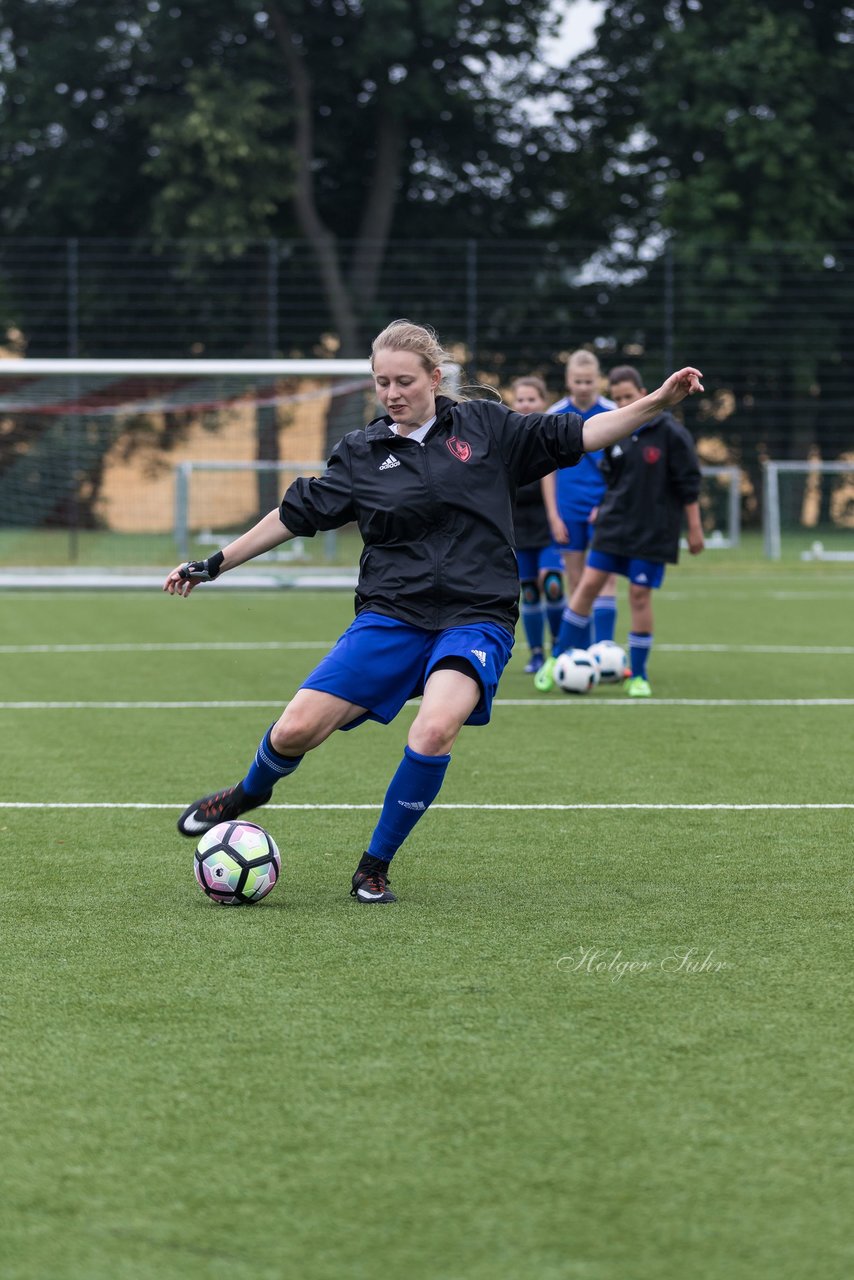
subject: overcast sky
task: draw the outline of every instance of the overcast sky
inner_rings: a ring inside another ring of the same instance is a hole
[[[547,58],[551,65],[564,65],[575,56],[589,48],[594,42],[594,29],[601,17],[605,0],[556,0],[555,9],[564,15],[559,37],[554,41],[549,41],[546,46]]]

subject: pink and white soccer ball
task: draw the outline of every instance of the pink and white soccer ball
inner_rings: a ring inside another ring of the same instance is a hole
[[[278,848],[269,833],[256,824],[239,819],[232,822],[224,822],[212,828],[202,836],[194,855],[194,870],[197,883],[211,900],[221,905],[246,905],[260,901],[273,889],[281,873],[281,858]]]
[[[595,643],[588,649],[588,653],[593,657],[599,668],[600,683],[619,683],[623,680],[627,665],[627,656],[625,650],[614,641],[606,640]]]
[[[569,694],[586,694],[599,683],[600,675],[598,664],[588,651],[583,649],[572,649],[560,655],[556,660],[553,673],[555,681],[562,690]]]

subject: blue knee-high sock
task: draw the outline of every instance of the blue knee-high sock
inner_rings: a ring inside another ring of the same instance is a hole
[[[616,629],[617,611],[616,597],[612,595],[601,595],[596,598],[593,607],[593,634],[595,642],[608,641],[613,641]]]
[[[544,611],[542,602],[538,600],[535,603],[525,599],[523,594],[520,611],[527,642],[532,652],[542,651],[544,630]]]
[[[250,795],[262,795],[268,793],[277,781],[290,774],[297,768],[303,757],[302,755],[292,758],[283,756],[274,750],[270,742],[271,730],[268,730],[259,746],[252,764],[242,783],[244,792]]]
[[[384,861],[390,861],[398,849],[435,798],[441,788],[451,755],[433,756],[422,755],[405,746],[403,758],[387,789],[381,815],[366,852]]]
[[[653,633],[638,633],[630,632],[628,638],[631,671],[633,677],[639,676],[647,679],[647,662],[653,643]]]
[[[561,653],[573,648],[585,649],[590,646],[590,617],[575,613],[568,605],[564,611],[558,636],[553,649],[553,656],[557,656]]]

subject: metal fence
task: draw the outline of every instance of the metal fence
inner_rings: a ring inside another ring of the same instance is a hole
[[[698,246],[671,241],[639,261],[616,249],[605,254],[579,242],[450,240],[394,243],[387,249],[371,303],[355,298],[364,346],[353,355],[365,355],[371,336],[391,318],[403,315],[433,324],[467,369],[469,378],[504,386],[515,375],[539,370],[557,395],[562,383],[561,359],[576,346],[591,346],[606,367],[625,362],[637,365],[650,387],[672,368],[689,361],[704,369],[707,395],[684,406],[687,425],[707,445],[703,459],[710,464],[741,464],[761,492],[761,462],[765,457],[833,460],[854,447],[854,253],[851,245]],[[336,329],[310,244],[302,241],[269,240],[257,243],[7,239],[0,239],[0,343],[34,356],[142,357],[286,357],[336,354]],[[355,267],[355,244],[338,245],[345,276]]]

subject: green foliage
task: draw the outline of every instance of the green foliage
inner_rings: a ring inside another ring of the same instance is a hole
[[[849,238],[852,230],[852,10],[842,0],[702,3],[698,0],[612,0],[606,6],[595,49],[563,72],[549,71],[538,55],[557,18],[548,0],[423,1],[279,0],[263,9],[248,0],[139,6],[127,0],[6,0],[2,52],[3,115],[0,130],[3,228],[36,235],[233,235],[242,238],[309,234],[294,201],[296,178],[303,177],[320,224],[333,236],[351,238],[364,208],[381,206],[395,236],[551,234],[605,241],[623,225],[641,234],[660,225],[689,237],[760,243]]]
[[[660,368],[662,304],[686,359],[703,360],[716,384],[770,406],[773,422],[800,431],[795,450],[819,436],[817,389],[839,382],[847,347],[850,268],[841,244],[854,240],[853,9],[843,0],[606,0],[595,48],[566,69],[550,70],[539,60],[543,42],[562,15],[550,0],[276,0],[190,0],[139,5],[125,0],[6,0],[0,43],[0,229],[23,236],[181,240],[182,263],[164,265],[171,328],[141,336],[146,348],[176,355],[197,338],[198,311],[178,285],[190,279],[207,304],[205,352],[269,354],[277,339],[269,317],[272,274],[262,266],[266,240],[309,242],[314,259],[300,269],[297,295],[323,301],[314,311],[290,308],[300,332],[280,343],[309,353],[330,332],[342,354],[359,354],[399,299],[469,341],[472,327],[460,315],[473,302],[464,241],[503,242],[492,263],[476,342],[493,362],[521,327],[531,336],[519,358],[533,364],[553,356],[556,344],[542,336],[544,314],[575,343],[637,329],[627,345]],[[578,241],[613,277],[602,290],[569,247],[543,272],[503,246]],[[30,335],[38,323],[25,288],[14,293],[4,316]],[[247,251],[247,279],[222,289],[211,264]],[[438,272],[421,247],[426,240],[458,243]],[[108,280],[117,310],[134,311],[132,285]],[[779,315],[799,317],[774,344],[759,348],[762,329],[777,336]],[[66,287],[60,262],[45,271],[56,296]],[[401,252],[385,281],[391,243]],[[675,285],[669,297],[667,271],[675,264]],[[345,424],[330,423],[330,442]]]
[[[168,236],[177,225],[190,237],[239,240],[263,238],[279,208],[291,195],[293,157],[279,135],[280,115],[270,104],[271,86],[260,80],[239,81],[219,66],[190,71],[185,85],[181,112],[171,119],[157,119],[152,122],[150,156],[142,170],[159,188],[152,214],[152,231],[159,236]]]
[[[776,242],[812,243],[851,238],[854,227],[854,150],[850,86],[854,65],[854,11],[840,0],[812,4],[797,0],[745,4],[742,0],[675,0],[664,6],[648,0],[615,0],[607,5],[595,50],[579,62],[577,88],[584,105],[580,116],[601,156],[605,179],[626,184],[625,222],[640,234],[660,226],[676,232],[687,242],[722,240],[760,245]]]
[[[388,177],[393,202],[427,211],[450,205],[448,235],[482,226],[485,212],[496,227],[514,225],[516,205],[530,211],[548,198],[542,161],[561,145],[555,131],[530,123],[530,105],[553,88],[553,78],[537,63],[538,42],[555,26],[548,1],[484,0],[481,4],[374,0],[369,4],[283,1],[261,8],[245,1],[136,6],[124,0],[76,0],[59,6],[46,0],[10,0],[5,11],[4,121],[0,128],[0,173],[4,179],[3,226],[33,234],[208,234],[254,236],[300,232],[291,201],[297,155],[294,128],[303,109],[312,133],[309,158],[318,211],[335,235],[352,231],[353,213],[369,199],[380,132],[389,118],[399,122],[403,144]],[[526,194],[512,196],[517,182]]]

